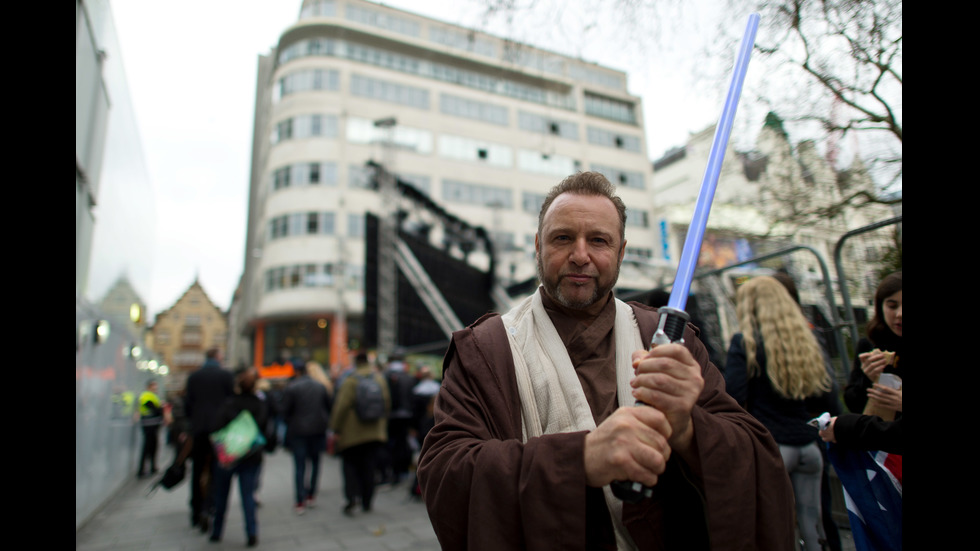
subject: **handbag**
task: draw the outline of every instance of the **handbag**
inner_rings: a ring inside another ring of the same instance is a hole
[[[184,463],[176,463],[167,468],[160,480],[159,483],[164,489],[171,490],[185,478],[186,471]]]
[[[173,464],[165,470],[164,474],[155,482],[149,487],[146,493],[147,497],[153,495],[158,488],[162,487],[169,491],[182,482],[186,474],[185,463],[181,460],[176,460]]]
[[[232,469],[242,460],[253,455],[261,450],[265,446],[266,440],[249,411],[243,409],[233,420],[224,427],[210,434],[210,439],[214,447],[216,457],[220,466],[226,469]]]

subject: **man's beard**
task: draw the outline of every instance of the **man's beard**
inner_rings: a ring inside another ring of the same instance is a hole
[[[590,296],[583,300],[577,300],[563,295],[560,284],[561,278],[560,274],[554,281],[548,281],[544,276],[543,263],[541,259],[541,255],[537,254],[537,261],[538,277],[546,292],[549,296],[563,307],[574,310],[583,310],[588,308],[606,296],[613,288],[618,280],[620,264],[616,264],[616,271],[608,286],[600,286],[597,276],[595,280],[596,283]]]

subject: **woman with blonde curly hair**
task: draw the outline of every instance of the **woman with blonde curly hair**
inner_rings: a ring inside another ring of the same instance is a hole
[[[740,286],[736,296],[736,311],[741,332],[733,336],[725,368],[726,389],[750,413],[766,426],[778,444],[796,496],[796,513],[799,533],[806,550],[820,550],[822,537],[821,500],[820,488],[823,460],[818,444],[819,435],[816,429],[808,425],[814,397],[823,397],[830,401],[831,382],[820,347],[799,307],[782,284],[773,277],[763,276],[751,279]]]

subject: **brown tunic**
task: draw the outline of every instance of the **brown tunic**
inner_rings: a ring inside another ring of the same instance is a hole
[[[424,441],[418,476],[431,521],[443,549],[590,549],[612,545],[610,521],[600,493],[584,484],[584,431],[545,435],[522,442],[521,412],[510,347],[499,315],[490,314],[455,335],[444,362],[444,382],[436,401],[435,424]],[[793,493],[776,445],[766,430],[727,395],[721,373],[708,361],[706,352],[690,324],[685,335],[686,345],[701,366],[706,385],[692,413],[699,465],[684,465],[675,453],[650,499],[636,505],[624,504],[623,520],[639,549],[792,549]],[[614,371],[608,349],[613,323],[605,311],[591,323],[573,321],[566,343],[597,422],[615,410],[615,374],[611,386],[604,382],[606,371]],[[649,343],[656,326],[657,312],[638,304],[632,304],[644,341]],[[566,335],[568,320],[557,320],[558,333]],[[564,317],[552,308],[548,315]]]

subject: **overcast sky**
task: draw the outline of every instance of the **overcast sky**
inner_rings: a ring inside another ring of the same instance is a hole
[[[140,0],[111,0],[121,51],[156,201],[157,225],[150,296],[144,297],[153,316],[173,304],[197,276],[211,299],[222,309],[227,309],[242,272],[257,58],[274,47],[282,31],[297,20],[301,0],[172,0],[163,3]],[[718,86],[694,86],[690,68],[708,61],[696,55],[707,30],[714,27],[713,10],[698,10],[698,2],[686,2],[682,21],[674,21],[671,28],[683,27],[682,38],[669,37],[655,56],[643,48],[643,37],[622,42],[621,15],[595,11],[596,0],[540,0],[546,13],[521,18],[519,23],[504,27],[502,22],[483,26],[478,5],[471,0],[391,0],[389,5],[450,22],[499,33],[507,31],[512,38],[628,71],[629,92],[642,96],[650,159],[654,159],[717,120],[727,79]],[[745,21],[730,22],[740,35]]]

